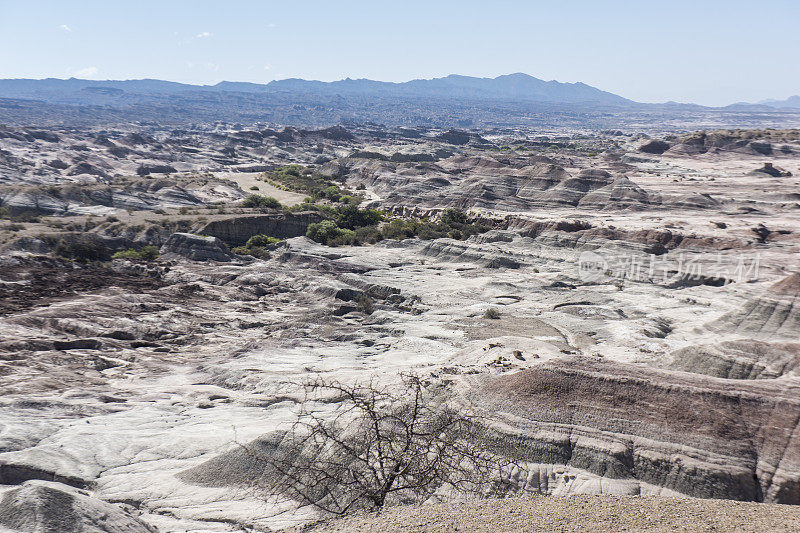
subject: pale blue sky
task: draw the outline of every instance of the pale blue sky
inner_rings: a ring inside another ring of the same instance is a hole
[[[800,0],[676,0],[438,1],[373,2],[361,1],[182,1],[178,0],[80,1],[0,0],[0,77],[80,77],[94,79],[156,78],[191,83],[215,83],[221,80],[262,82],[289,77],[326,80],[363,77],[391,82],[442,76],[452,73],[481,76],[523,72],[548,80],[581,81],[638,101],[659,102],[670,100],[715,105],[784,97],[800,93]]]

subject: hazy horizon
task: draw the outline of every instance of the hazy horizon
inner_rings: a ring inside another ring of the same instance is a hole
[[[800,47],[800,35],[793,26],[800,17],[800,4],[779,0],[754,5],[745,1],[671,2],[669,9],[620,1],[599,3],[575,0],[555,6],[539,2],[497,2],[490,6],[476,2],[407,2],[401,5],[379,6],[364,2],[300,2],[289,6],[274,2],[229,2],[224,8],[213,2],[141,2],[134,8],[91,0],[76,6],[50,1],[38,2],[39,9],[5,0],[0,0],[0,45],[16,51],[0,64],[0,78],[79,78],[99,80],[156,79],[211,86],[221,81],[264,83],[278,79],[295,78],[332,81],[348,78],[395,82],[443,77],[452,74],[491,78],[520,71],[540,79],[583,83],[640,102],[682,102],[714,106],[785,98],[800,93],[800,70],[785,68],[796,63],[795,53]]]

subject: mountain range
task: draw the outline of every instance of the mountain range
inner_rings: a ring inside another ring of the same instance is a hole
[[[153,79],[99,81],[80,79],[0,79],[0,125],[94,125],[136,122],[177,125],[225,121],[310,126],[327,126],[346,122],[469,128],[520,127],[547,129],[566,127],[596,129],[630,126],[681,130],[691,124],[698,128],[713,127],[795,126],[800,123],[800,97],[757,104],[736,104],[721,109],[671,102],[660,104],[639,103],[585,84],[542,80],[526,74],[517,73],[490,78],[482,78],[456,75],[398,83],[349,78],[331,82],[312,81],[294,78],[274,81],[264,84],[225,81],[212,85],[196,85]]]
[[[556,81],[545,81],[526,74],[518,73],[490,78],[483,78],[455,75],[432,79],[419,79],[401,83],[383,82],[364,79],[347,79],[331,82],[312,81],[294,78],[274,81],[264,84],[224,81],[214,85],[194,85],[151,79],[116,81],[98,81],[79,79],[0,79],[0,98],[34,98],[56,103],[73,103],[76,99],[88,102],[100,99],[107,103],[106,99],[131,94],[152,94],[171,95],[189,92],[233,92],[263,94],[283,93],[354,96],[437,98],[465,98],[479,100],[507,100],[552,103],[624,105],[634,103],[620,96],[580,83],[563,83]]]

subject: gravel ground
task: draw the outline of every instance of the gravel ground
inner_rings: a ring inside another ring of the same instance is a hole
[[[673,531],[800,532],[800,506],[765,504],[724,500],[710,500],[657,497],[633,497],[576,495],[563,497],[539,496],[413,507],[401,506],[390,508],[379,514],[356,515],[348,518],[314,524],[298,531],[329,532],[379,532],[401,531],[446,532],[546,531],[551,532],[585,531],[600,532],[639,531]]]

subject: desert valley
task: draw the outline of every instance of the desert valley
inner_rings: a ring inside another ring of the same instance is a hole
[[[66,505],[76,525],[101,512],[117,531],[258,531],[302,525],[325,515],[318,508],[273,498],[258,484],[271,471],[246,451],[270,447],[301,410],[337,411],[337,400],[305,398],[300,384],[312,378],[395,387],[411,372],[440,400],[482,415],[486,450],[515,462],[507,474],[510,493],[616,495],[713,498],[800,505],[800,308],[800,232],[800,131],[791,129],[736,129],[683,133],[488,131],[399,127],[256,128],[221,124],[205,127],[6,127],[0,130],[0,199],[6,220],[0,228],[2,247],[0,480],[5,486],[0,523],[9,528],[26,507]],[[434,501],[448,501],[447,492],[433,492]],[[62,510],[39,520],[63,520]]]

